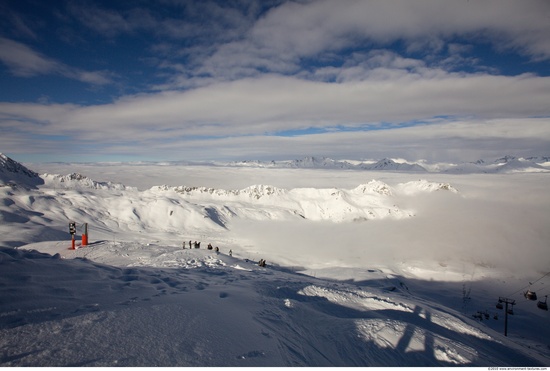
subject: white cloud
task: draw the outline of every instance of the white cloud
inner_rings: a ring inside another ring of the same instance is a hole
[[[428,97],[422,95],[423,89],[418,92],[420,96],[411,105],[399,102],[402,97],[399,83],[392,91],[388,84],[386,96],[398,95],[394,104],[382,105],[383,101],[345,102],[350,94],[358,94],[353,85],[345,88],[342,84],[308,83],[310,96],[331,87],[337,90],[324,96],[302,100],[301,95],[307,96],[297,83],[304,83],[287,78],[267,86],[254,86],[229,83],[216,91],[213,86],[186,93],[167,93],[130,97],[110,105],[83,107],[74,105],[0,104],[0,124],[10,135],[0,139],[1,150],[8,153],[16,153],[34,148],[37,140],[43,149],[49,145],[54,153],[59,153],[60,141],[49,141],[47,136],[67,136],[73,140],[64,142],[63,149],[71,152],[74,147],[81,154],[119,154],[158,157],[168,159],[280,159],[299,158],[309,155],[326,156],[336,158],[381,158],[389,156],[434,161],[469,161],[508,154],[521,156],[546,155],[550,144],[550,123],[548,118],[526,118],[519,91],[509,92],[510,98],[501,102],[495,97],[500,109],[511,108],[500,118],[492,118],[495,103],[489,103],[488,112],[483,111],[485,104],[473,102],[481,97],[474,94],[469,100],[456,102],[457,106],[476,105],[480,109],[476,114],[487,118],[429,118],[424,125],[400,128],[399,120],[391,129],[383,129],[378,122],[372,121],[367,124],[379,130],[334,132],[287,137],[263,135],[269,131],[298,129],[311,125],[328,129],[337,124],[352,126],[363,116],[376,115],[399,118],[416,117],[421,112],[435,116],[430,108],[438,93]],[[511,78],[505,78],[506,84],[520,89],[521,82]],[[501,91],[501,87],[485,86],[490,91]],[[482,79],[476,87],[492,81]],[[266,97],[261,89],[269,90],[272,94]],[[450,98],[438,98],[452,102]],[[373,90],[379,93],[379,87]]]
[[[94,4],[71,3],[68,8],[71,14],[84,25],[90,29],[106,37],[116,37],[122,34],[130,34],[143,31],[174,40],[186,39],[192,43],[206,39],[210,42],[219,43],[223,41],[227,42],[240,37],[252,24],[258,12],[256,2],[237,4],[228,4],[210,1],[201,1],[199,2],[168,2],[169,8],[164,4],[147,8],[130,4],[128,8],[120,10],[107,9]],[[169,9],[172,13],[168,16],[163,12],[156,12],[160,8],[164,10]]]
[[[213,85],[183,92],[166,92],[155,94],[126,97],[111,104],[78,108],[61,122],[82,128],[93,124],[98,130],[117,131],[123,128],[140,128],[154,130],[183,129],[190,135],[245,135],[271,133],[283,130],[303,129],[307,127],[355,126],[383,122],[405,122],[413,120],[426,120],[436,116],[469,116],[491,118],[543,116],[550,115],[547,103],[550,99],[550,78],[542,78],[528,75],[513,77],[482,75],[463,75],[449,74],[424,77],[417,74],[401,74],[390,79],[377,77],[358,82],[340,83],[324,83],[277,76],[268,76],[256,79],[247,79]]]
[[[150,23],[151,21],[150,17],[144,13],[140,14],[141,18],[137,22],[137,16],[132,17],[132,21],[126,18],[118,12],[100,8],[96,6],[80,6],[74,3],[69,3],[68,8],[72,15],[82,22],[84,25],[93,29],[97,32],[109,36],[114,36],[120,33],[124,33],[131,32]]]
[[[334,83],[311,81],[273,75],[211,85],[183,92],[175,91],[125,97],[110,104],[82,107],[71,105],[1,104],[1,111],[5,116],[33,122],[46,122],[52,132],[64,130],[68,127],[80,132],[90,132],[92,126],[96,132],[124,138],[133,131],[154,136],[172,136],[173,131],[181,135],[224,136],[255,135],[288,130],[298,130],[310,127],[329,128],[336,126],[351,127],[376,124],[380,122],[400,123],[415,120],[428,120],[438,116],[493,118],[518,118],[550,115],[547,103],[550,99],[550,79],[528,75],[509,77],[477,74],[473,75],[447,74],[442,71],[425,69],[420,66],[420,71],[408,73],[401,70],[382,68],[373,70],[361,81]]]
[[[86,83],[97,85],[102,85],[112,83],[108,73],[97,71],[87,71],[72,67],[36,52],[27,46],[12,40],[0,37],[0,61],[6,65],[14,75],[24,77],[29,77],[33,76],[55,74]]]
[[[4,38],[0,37],[0,60],[16,75],[26,77],[44,74],[54,73],[59,67],[59,63],[40,54],[34,51],[28,47],[20,43]]]
[[[412,160],[425,159],[429,161],[473,161],[483,158],[493,158],[510,153],[520,156],[529,156],[546,154],[550,145],[550,121],[546,119],[509,119],[505,120],[435,121],[428,125],[382,130],[323,133],[293,137],[259,136],[234,137],[216,140],[207,140],[184,144],[191,157],[194,152],[200,152],[202,148],[209,148],[210,158],[261,159],[265,160],[302,158],[306,156],[325,156],[338,159],[357,159],[361,158],[378,159],[386,157],[401,157]],[[170,150],[179,151],[177,145],[173,144]]]
[[[497,50],[515,50],[535,60],[545,60],[550,58],[549,24],[550,6],[546,1],[534,0],[522,2],[510,1],[465,1],[443,2],[435,0],[360,1],[356,0],[331,1],[323,0],[303,3],[287,2],[272,9],[262,17],[246,32],[207,55],[200,55],[202,67],[198,69],[197,74],[206,72],[223,80],[256,75],[266,70],[277,73],[292,74],[299,72],[300,63],[305,59],[318,59],[347,48],[355,48],[359,45],[368,45],[378,47],[400,40],[405,41],[409,52],[418,51],[428,54],[444,51],[456,59],[457,49],[445,50],[445,41],[456,36],[469,40],[487,42]],[[442,64],[450,66],[451,59]]]
[[[143,32],[148,34],[148,40],[154,42],[155,57],[166,79],[166,83],[155,83],[154,89],[186,88],[259,76],[267,72],[306,77],[303,66],[308,64],[307,60],[331,60],[342,62],[342,56],[336,55],[342,50],[349,48],[360,50],[362,46],[381,48],[396,41],[404,41],[409,52],[420,51],[426,54],[442,54],[439,66],[452,69],[462,62],[483,70],[476,59],[461,54],[468,46],[455,44],[445,49],[447,39],[456,37],[467,40],[487,42],[498,50],[515,50],[535,60],[550,59],[550,42],[546,36],[550,33],[548,18],[550,7],[546,2],[538,0],[519,2],[503,0],[441,2],[436,0],[359,1],[355,0],[330,1],[322,0],[309,2],[286,2],[271,8],[265,13],[259,12],[263,3],[252,2],[227,5],[213,2],[166,2],[174,9],[173,16],[163,17],[154,9],[134,7],[116,11],[92,5],[73,4],[69,6],[71,14],[93,31],[108,37]],[[185,60],[185,70],[167,69],[168,65],[175,66]],[[356,76],[349,68],[347,80]],[[314,70],[308,72],[310,78],[316,74]],[[183,46],[178,40],[187,40]],[[318,76],[327,70],[318,71]]]
[[[251,33],[252,38],[268,45],[276,53],[286,50],[291,50],[298,55],[311,55],[323,50],[338,48],[349,45],[358,38],[366,38],[378,42],[390,42],[397,39],[404,39],[413,42],[457,35],[484,36],[503,47],[508,46],[518,48],[534,56],[550,58],[550,44],[546,35],[550,34],[550,25],[548,21],[550,6],[547,2],[534,0],[521,2],[511,1],[466,1],[442,2],[435,0],[410,1],[406,0],[390,1],[368,1],[352,0],[336,2],[325,0],[303,4],[287,3],[273,10],[265,17],[257,23]]]

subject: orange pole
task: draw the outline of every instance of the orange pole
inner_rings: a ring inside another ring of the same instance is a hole
[[[72,245],[71,249],[74,250],[75,250],[75,239],[73,234],[72,237]]]
[[[88,236],[87,223],[84,223],[84,233],[82,235],[82,246],[87,246],[88,244]]]

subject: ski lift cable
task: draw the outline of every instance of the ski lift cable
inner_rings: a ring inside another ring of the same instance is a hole
[[[520,289],[509,295],[507,296],[510,297],[528,288],[534,284],[539,281],[543,278],[548,275],[550,275],[550,271],[548,272],[536,280],[528,283],[530,284]]]
[[[548,272],[535,281],[529,284],[531,284],[531,285],[539,281],[543,278],[548,275],[550,275],[550,271]]]

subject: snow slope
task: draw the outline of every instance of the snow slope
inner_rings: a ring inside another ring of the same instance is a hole
[[[276,266],[261,268],[252,262],[205,250],[183,250],[177,247],[125,243],[102,242],[74,251],[67,251],[66,244],[49,242],[26,246],[24,250],[0,249],[3,289],[1,313],[2,366],[431,366],[544,365],[547,360],[539,354],[511,343],[495,332],[453,310],[414,296],[380,271],[371,272],[372,284],[356,284],[316,278],[289,272]],[[50,255],[27,249],[47,251]],[[117,258],[124,255],[127,264]],[[78,256],[91,255],[91,259]]]
[[[532,281],[532,288],[543,296],[550,286],[549,257],[546,250],[549,201],[545,196],[547,182],[544,174],[465,176],[443,176],[435,180],[419,180],[396,173],[378,180],[363,181],[357,174],[338,170],[308,178],[318,187],[291,187],[298,182],[297,173],[273,171],[279,186],[255,185],[232,189],[205,186],[155,186],[147,189],[91,179],[74,173],[67,176],[43,175],[36,189],[12,182],[0,187],[0,366],[542,366],[550,365],[550,316],[532,303],[523,299],[522,290]],[[503,314],[493,307],[499,295],[517,299],[514,316],[509,319],[509,337],[503,337]],[[78,246],[83,223],[89,223],[90,244],[71,251],[67,222],[76,220]],[[219,181],[228,184],[235,180],[235,170],[211,167]],[[235,183],[258,184],[256,169]],[[192,177],[194,167],[185,173],[191,184],[209,178]],[[202,241],[201,249],[189,249],[189,241]],[[268,260],[265,268],[256,265],[260,257]],[[220,253],[205,248],[208,243],[219,247]],[[512,249],[522,242],[520,252]]]

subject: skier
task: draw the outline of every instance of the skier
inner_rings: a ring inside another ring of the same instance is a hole
[[[232,250],[229,250],[229,256],[233,257],[232,256]]]
[[[192,246],[192,242],[190,239],[189,243],[189,247],[191,250]]]

